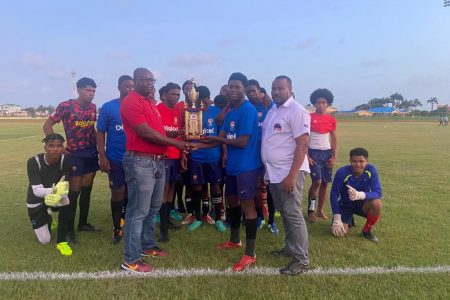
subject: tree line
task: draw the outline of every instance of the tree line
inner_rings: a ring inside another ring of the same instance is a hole
[[[372,108],[380,107],[384,107],[388,106],[397,108],[398,109],[415,110],[419,110],[423,105],[421,100],[417,99],[407,99],[403,97],[400,93],[397,92],[387,97],[379,98],[374,98],[370,100],[366,103],[361,104],[355,107],[355,110],[368,110]],[[433,97],[425,102],[431,104],[431,111],[435,110],[434,109],[434,105],[440,103],[436,97]]]

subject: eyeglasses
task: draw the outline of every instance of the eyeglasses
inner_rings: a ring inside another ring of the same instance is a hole
[[[141,82],[148,82],[154,84],[155,84],[156,80],[157,79],[151,78],[138,78],[137,80]]]

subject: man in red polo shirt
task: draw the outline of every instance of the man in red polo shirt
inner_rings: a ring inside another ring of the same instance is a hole
[[[122,103],[120,112],[126,137],[126,152],[123,160],[123,164],[128,191],[128,201],[125,219],[124,240],[125,247],[124,252],[124,260],[121,265],[122,269],[138,273],[149,272],[153,270],[152,266],[142,261],[140,256],[167,256],[166,252],[157,246],[154,237],[154,219],[161,206],[165,183],[165,171],[164,156],[167,146],[173,146],[180,150],[187,150],[191,146],[185,142],[166,137],[161,117],[156,107],[154,97],[154,86],[155,80],[153,75],[147,68],[138,68],[133,72],[134,91],[130,92]]]

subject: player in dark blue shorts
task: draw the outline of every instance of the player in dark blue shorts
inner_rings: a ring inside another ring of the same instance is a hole
[[[133,80],[131,76],[127,75],[122,75],[118,81],[118,88],[120,95],[118,99],[114,99],[107,102],[102,106],[98,117],[96,137],[100,163],[100,169],[104,172],[108,173],[109,182],[109,186],[111,190],[111,212],[113,224],[113,231],[112,244],[118,244],[123,236],[123,216],[126,205],[126,193],[125,176],[122,162],[125,151],[125,145],[126,139],[120,114],[120,107],[123,100],[133,88]],[[105,135],[106,137],[106,145],[105,142]]]
[[[229,249],[242,247],[240,239],[240,233],[241,213],[243,212],[246,219],[246,240],[245,255],[241,258],[239,262],[233,265],[233,270],[237,272],[245,269],[256,262],[255,250],[255,246],[257,227],[257,214],[255,208],[255,198],[257,190],[257,178],[260,173],[260,169],[262,165],[260,154],[260,144],[258,140],[258,117],[255,107],[245,98],[245,89],[248,84],[246,76],[240,73],[233,73],[230,77],[228,83],[228,93],[231,105],[231,109],[226,116],[220,133],[218,137],[206,137],[206,141],[217,141],[226,144],[227,148],[227,169],[226,190],[227,200],[230,207],[231,231],[230,240],[217,246],[220,249]]]
[[[331,208],[333,212],[332,235],[339,237],[343,236],[347,233],[354,213],[367,219],[362,231],[363,236],[372,241],[378,243],[378,239],[372,232],[372,228],[378,221],[381,215],[381,205],[382,190],[376,167],[368,163],[368,152],[363,148],[356,148],[350,151],[350,164],[338,169],[334,178],[330,195]]]
[[[62,121],[67,141],[67,151],[70,156],[72,163],[72,177],[70,178],[69,205],[70,215],[68,223],[68,241],[72,243],[78,243],[76,235],[74,231],[74,223],[76,212],[78,198],[79,196],[80,210],[78,227],[78,231],[94,232],[100,230],[87,222],[90,204],[93,181],[97,170],[99,170],[96,140],[95,124],[97,113],[96,106],[92,102],[94,98],[96,89],[96,83],[92,79],[84,77],[77,81],[77,91],[80,96],[76,99],[71,99],[60,103],[53,114],[48,118],[43,127],[46,136],[53,133],[53,125]]]

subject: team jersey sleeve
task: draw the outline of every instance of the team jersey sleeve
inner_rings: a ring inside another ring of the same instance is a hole
[[[248,108],[247,109],[242,111],[242,114],[240,120],[238,131],[239,136],[246,135],[250,135],[252,134],[254,129],[257,124],[257,120],[258,118],[256,110],[253,106],[248,106]]]
[[[55,123],[59,123],[62,119],[65,113],[65,109],[66,107],[65,102],[63,102],[59,104],[55,110],[55,111],[49,118]]]
[[[382,191],[381,184],[379,178],[378,173],[375,167],[371,167],[370,170],[371,176],[369,184],[370,184],[370,190],[369,192],[365,192],[366,194],[366,198],[367,200],[380,199],[382,198]]]
[[[39,167],[36,161],[35,157],[33,157],[29,159],[27,163],[27,172],[30,185],[39,185],[43,184],[40,174]]]
[[[291,130],[292,130],[294,138],[296,138],[304,134],[309,134],[310,132],[310,123],[311,117],[309,113],[305,110],[304,110],[299,109],[297,114],[291,114],[290,121]]]
[[[147,123],[147,121],[141,107],[138,102],[133,100],[134,101],[124,101],[121,106],[121,115],[122,119],[126,120],[131,126],[132,127],[145,123]]]
[[[108,109],[107,105],[103,105],[100,110],[100,111],[97,122],[97,130],[101,132],[107,132],[108,126],[108,119],[107,117],[108,113]]]
[[[333,180],[332,187],[330,193],[330,202],[333,214],[340,214],[339,202],[340,196],[340,187],[342,187],[344,178],[343,173],[339,170],[338,170],[335,175],[334,179]]]

